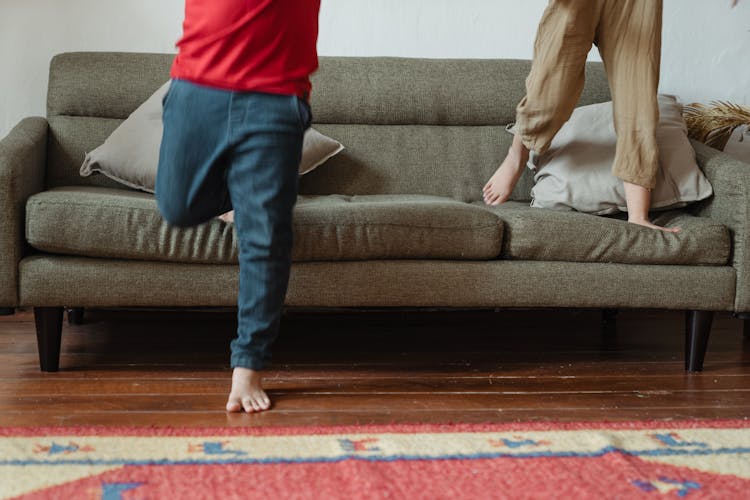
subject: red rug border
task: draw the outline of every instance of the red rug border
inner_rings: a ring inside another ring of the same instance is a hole
[[[214,436],[284,436],[307,435],[365,434],[400,433],[405,434],[424,433],[479,432],[523,432],[546,431],[599,430],[694,429],[698,428],[719,429],[750,428],[750,418],[743,419],[713,419],[622,421],[574,422],[535,422],[468,424],[458,423],[434,424],[396,424],[386,425],[378,424],[355,426],[289,426],[223,427],[191,427],[135,426],[131,427],[91,426],[8,427],[0,427],[0,437],[76,436],[135,437],[191,437]]]

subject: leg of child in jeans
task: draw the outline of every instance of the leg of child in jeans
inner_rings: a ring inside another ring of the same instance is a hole
[[[280,317],[287,289],[291,263],[292,241],[292,212],[297,196],[298,172],[301,156],[304,132],[310,123],[310,114],[306,104],[296,97],[285,97],[280,100],[276,97],[263,96],[258,104],[252,98],[244,107],[245,123],[234,132],[245,139],[232,151],[227,179],[234,210],[234,222],[239,240],[240,276],[238,323],[238,336],[231,344],[232,353],[231,362],[234,369],[231,392],[227,404],[227,411],[256,411],[268,409],[271,404],[261,386],[260,372],[270,364],[271,345],[278,333]],[[276,100],[273,106],[267,106],[269,98]]]
[[[262,386],[261,372],[270,362],[272,342],[276,339],[291,263],[292,233],[292,211],[296,200],[298,171],[304,132],[310,121],[309,107],[295,96],[234,92],[208,88],[176,80],[164,102],[164,130],[156,188],[157,202],[166,221],[174,225],[189,226],[207,221],[233,208],[239,245],[240,285],[238,300],[238,336],[231,344],[233,373],[232,387],[227,405],[227,411],[259,411],[270,408],[270,402]]]

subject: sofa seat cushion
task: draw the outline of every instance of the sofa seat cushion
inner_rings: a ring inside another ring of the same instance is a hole
[[[626,214],[610,217],[595,216],[578,212],[562,211],[529,207],[527,203],[511,202],[495,207],[488,207],[480,202],[476,204],[499,216],[504,223],[505,229],[502,258],[507,259],[545,261],[589,262],[660,265],[727,265],[731,248],[729,229],[710,219],[693,216],[683,210],[676,210],[660,213],[653,221],[659,225],[683,228],[680,233],[675,234],[649,229],[631,224],[626,221]]]
[[[494,214],[481,208],[449,199],[429,196],[374,195],[370,196],[327,196],[301,197],[295,210],[295,245],[293,259],[299,261],[360,260],[377,259],[493,259],[500,254],[502,242],[502,224]],[[233,226],[216,219],[192,228],[177,228],[166,224],[160,216],[153,196],[146,193],[99,187],[61,187],[32,196],[27,203],[26,233],[28,242],[38,250],[59,254],[109,258],[217,264],[237,263],[238,250]]]
[[[475,206],[447,198],[423,195],[369,195],[355,196],[330,195],[301,197],[297,205],[295,216],[296,237],[295,252],[299,259],[307,261],[318,260],[408,259],[413,258],[478,260],[498,258],[501,249],[503,226],[495,215]]]

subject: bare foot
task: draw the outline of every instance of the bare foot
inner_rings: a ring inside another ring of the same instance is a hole
[[[270,401],[262,386],[262,376],[260,372],[244,368],[236,367],[233,372],[232,381],[232,387],[226,407],[227,412],[240,412],[244,410],[249,413],[264,411],[270,408]]]
[[[677,233],[681,232],[681,227],[676,227],[672,228],[659,226],[652,223],[647,219],[643,220],[644,219],[631,219],[629,218],[628,222],[646,227],[648,228],[670,233]]]
[[[484,201],[488,205],[499,205],[507,201],[510,197],[515,186],[518,182],[525,168],[529,158],[529,150],[524,146],[520,137],[516,135],[512,145],[505,159],[495,173],[484,187],[483,192]]]
[[[627,182],[624,182],[625,193],[628,212],[628,222],[649,228],[671,233],[677,233],[681,231],[680,227],[673,228],[669,228],[658,226],[650,222],[648,216],[651,200],[651,193],[648,189],[638,185]]]
[[[234,221],[234,211],[231,211],[226,213],[219,216],[218,218],[225,222],[226,223],[233,223]]]

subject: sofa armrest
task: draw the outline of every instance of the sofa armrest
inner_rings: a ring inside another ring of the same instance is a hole
[[[18,303],[18,264],[24,255],[26,246],[24,233],[25,205],[30,196],[43,190],[45,175],[48,126],[47,119],[34,117],[22,120],[7,136],[0,141],[0,307],[16,307]]]
[[[735,312],[750,312],[750,165],[694,140],[693,145],[699,165],[713,186],[714,194],[710,199],[700,204],[696,215],[712,218],[730,229],[732,240],[732,265],[736,269],[737,277],[735,301]]]

